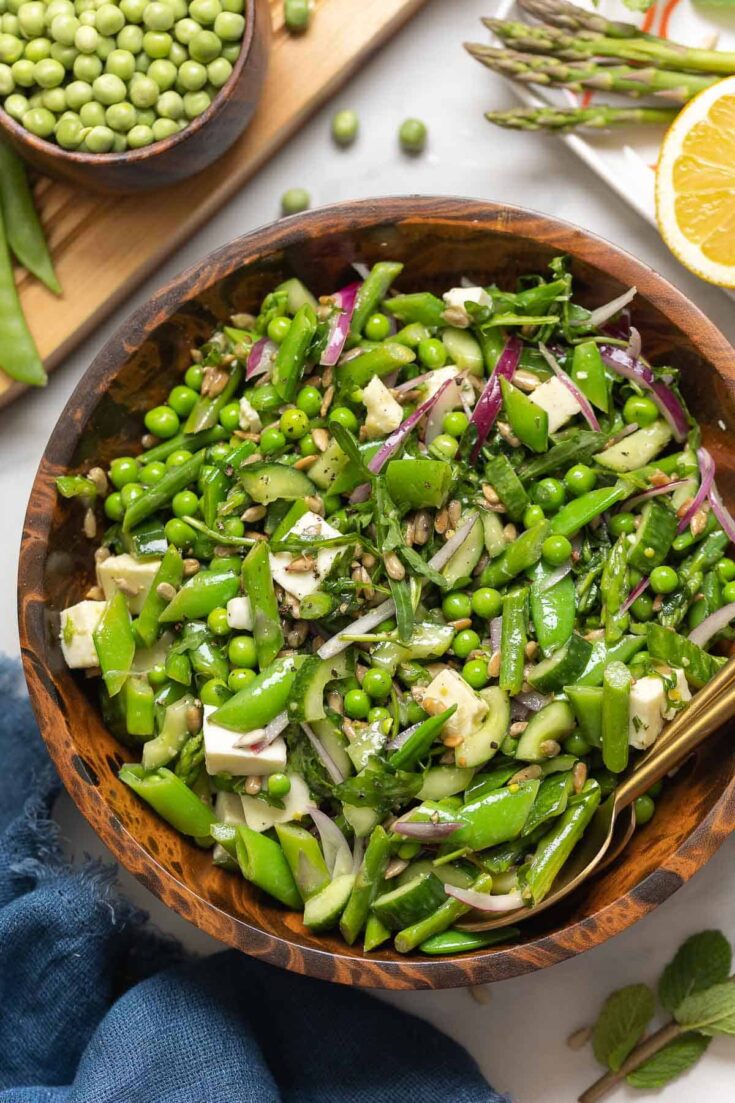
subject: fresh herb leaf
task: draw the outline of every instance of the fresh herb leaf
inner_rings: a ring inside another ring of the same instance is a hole
[[[399,553],[408,567],[412,569],[416,574],[420,575],[439,588],[443,590],[447,589],[449,585],[447,578],[434,568],[427,562],[412,548],[405,546],[400,549]]]
[[[356,776],[348,778],[334,788],[334,795],[340,800],[347,804],[359,807],[370,807],[378,809],[382,813],[388,812],[395,806],[404,804],[416,796],[423,783],[423,778],[421,774],[401,770],[393,771],[384,766],[380,766],[376,759],[371,759],[369,767]]]
[[[411,638],[414,625],[414,611],[410,587],[405,580],[400,581],[389,579],[390,590],[396,607],[396,616],[398,635],[401,642],[408,642]]]
[[[676,1010],[674,1017],[681,1026],[708,1036],[723,1034],[735,1034],[735,982],[729,980],[723,983],[716,984],[702,991],[696,992],[685,998]]]
[[[697,1033],[686,1033],[675,1038],[626,1077],[627,1083],[634,1087],[645,1090],[654,1090],[664,1086],[695,1065],[706,1050],[711,1039]]]
[[[375,477],[366,464],[366,458],[360,451],[357,440],[347,428],[336,422],[330,422],[329,428],[331,434],[340,448],[349,458],[352,463],[356,465],[362,477],[368,482]]]
[[[649,987],[643,984],[633,984],[615,991],[606,1000],[593,1030],[592,1039],[593,1050],[596,1058],[602,1065],[606,1065],[614,1071],[618,1071],[625,1060],[640,1039],[654,1015],[655,1001],[653,993]]]
[[[708,930],[693,935],[683,943],[663,972],[658,988],[658,996],[663,1007],[673,1014],[687,996],[728,980],[732,963],[732,949],[729,942],[720,931]]]

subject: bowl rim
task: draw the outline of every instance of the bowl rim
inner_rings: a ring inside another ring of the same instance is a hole
[[[626,251],[577,225],[526,208],[463,197],[408,196],[341,202],[264,225],[225,244],[172,279],[127,317],[97,354],[72,393],[51,434],[32,487],[31,497],[53,502],[53,480],[60,462],[67,463],[98,400],[130,357],[182,305],[239,268],[318,236],[333,223],[340,234],[413,220],[481,226],[509,236],[518,234],[567,253],[628,286],[635,286],[676,329],[699,333],[695,345],[724,379],[735,352],[714,324],[670,282]],[[226,912],[161,865],[117,820],[111,826],[108,805],[95,785],[87,787],[88,806],[77,806],[118,860],[170,908],[182,892],[198,899],[197,925],[217,939],[274,964],[335,982],[378,988],[449,988],[502,980],[547,967],[596,946],[636,922],[669,897],[713,855],[735,827],[735,772],[710,810],[666,862],[612,902],[559,930],[528,941],[433,960],[408,956],[405,961],[352,956],[300,943],[297,931],[289,940]],[[20,549],[18,606],[21,652],[32,705],[49,753],[62,774],[68,765],[61,754],[60,728],[73,744],[72,732],[51,691],[55,721],[49,723],[40,703],[49,697],[49,679],[43,659],[48,643],[38,611],[43,600],[23,601],[23,593],[44,595],[44,554],[51,527],[52,509],[30,522],[30,501]]]
[[[255,32],[256,0],[243,0],[245,24],[240,53],[227,82],[220,88],[207,109],[174,135],[138,149],[114,153],[93,154],[67,150],[49,140],[34,135],[8,114],[0,102],[0,134],[4,131],[20,144],[31,148],[41,157],[55,159],[73,165],[83,167],[137,165],[176,148],[188,139],[194,136],[221,111],[231,92],[241,77],[250,55]]]

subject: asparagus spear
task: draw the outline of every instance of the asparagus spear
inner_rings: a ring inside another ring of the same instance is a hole
[[[471,43],[465,45],[469,53],[487,67],[517,82],[549,86],[562,86],[578,93],[586,88],[624,94],[634,97],[657,95],[678,104],[684,104],[699,92],[710,86],[719,79],[715,76],[672,72],[651,67],[637,68],[629,66],[603,66],[593,63],[572,65],[557,58]]]
[[[607,105],[598,105],[585,108],[556,108],[552,107],[530,108],[518,108],[502,112],[487,112],[486,117],[489,121],[505,128],[533,131],[542,130],[564,132],[579,128],[604,129],[614,125],[631,124],[670,124],[678,113],[676,108],[618,107]]]
[[[686,47],[663,39],[639,37],[624,40],[598,35],[593,31],[582,30],[572,35],[558,28],[538,26],[496,19],[484,19],[483,23],[503,41],[515,48],[532,53],[551,54],[568,61],[582,61],[596,57],[608,57],[639,64],[651,64],[670,69],[726,75],[735,74],[735,53]]]
[[[588,30],[607,37],[624,39],[635,38],[658,38],[640,30],[634,23],[610,20],[598,12],[585,10],[565,0],[519,0],[519,6],[527,13],[541,22],[571,31]]]

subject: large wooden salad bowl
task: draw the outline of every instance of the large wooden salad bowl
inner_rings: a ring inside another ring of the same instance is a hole
[[[341,983],[401,989],[438,988],[495,981],[547,966],[601,943],[655,908],[706,862],[735,826],[735,742],[724,730],[665,789],[652,822],[637,833],[622,857],[568,900],[523,926],[520,938],[503,946],[452,958],[404,957],[387,948],[368,955],[334,937],[309,934],[298,915],[272,904],[240,878],[212,866],[210,857],[161,821],[117,777],[118,768],[131,754],[105,730],[90,684],[66,670],[57,639],[60,608],[80,599],[92,580],[93,548],[81,531],[79,508],[56,497],[53,479],[63,471],[139,449],[143,410],[162,400],[189,363],[188,350],[204,338],[214,323],[237,311],[250,310],[275,282],[294,274],[315,288],[340,287],[349,276],[352,261],[404,260],[403,288],[446,288],[466,275],[474,282],[507,284],[522,273],[541,272],[552,257],[563,252],[571,256],[578,296],[588,306],[600,305],[634,284],[638,289],[633,315],[649,358],[682,368],[684,394],[703,426],[705,441],[717,460],[719,485],[731,504],[735,495],[735,458],[727,445],[735,425],[735,353],[715,327],[682,294],[635,258],[579,228],[527,210],[462,199],[401,198],[348,203],[285,220],[235,240],[166,286],[134,313],[103,349],[76,388],[51,437],[34,484],[24,530],[19,577],[20,632],[26,676],[41,732],[71,797],[118,859],[171,908],[221,941],[280,966]]]

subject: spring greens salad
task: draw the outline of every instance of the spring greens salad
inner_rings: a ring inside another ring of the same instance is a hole
[[[471,911],[511,913],[542,900],[615,781],[720,667],[735,611],[735,560],[724,557],[735,528],[714,483],[714,465],[679,394],[676,371],[646,362],[627,307],[635,290],[592,312],[575,303],[565,258],[557,258],[548,277],[528,275],[512,293],[493,286],[393,292],[402,264],[381,261],[344,289],[318,299],[295,278],[268,293],[257,316],[236,315],[196,351],[180,385],[146,415],[141,454],[57,480],[61,494],[82,499],[86,535],[96,537],[95,499],[109,522],[96,552],[97,586],[61,616],[61,644],[68,666],[98,673],[105,723],[141,760],[123,767],[119,776],[165,820],[282,905],[300,911],[312,932],[338,928],[345,940],[371,950],[392,939],[398,952],[456,953],[508,937],[509,929],[473,934],[454,926]],[[635,803],[639,824],[654,815],[655,790]]]

